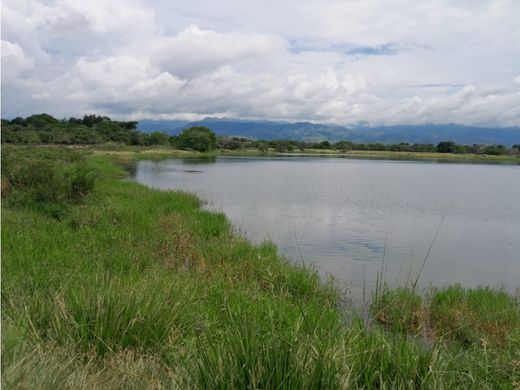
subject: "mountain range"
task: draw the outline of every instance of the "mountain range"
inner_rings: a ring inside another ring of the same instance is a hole
[[[461,144],[502,144],[508,146],[515,144],[520,144],[520,127],[512,127],[502,128],[467,126],[454,124],[395,125],[374,127],[358,126],[353,127],[305,122],[284,122],[257,120],[207,118],[193,122],[178,120],[141,120],[138,126],[139,130],[147,133],[159,131],[172,135],[178,134],[185,128],[193,126],[205,126],[213,130],[219,136],[233,136],[267,140],[282,139],[309,141],[320,141],[327,140],[333,142],[344,140],[360,143],[397,143],[404,142],[413,143],[436,144],[441,141],[451,141]]]

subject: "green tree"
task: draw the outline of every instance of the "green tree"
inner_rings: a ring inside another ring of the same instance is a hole
[[[170,137],[166,134],[162,132],[152,132],[150,135],[150,143],[153,145],[170,145]]]
[[[437,151],[440,153],[453,153],[455,150],[455,143],[451,141],[442,141],[438,143],[437,147]]]
[[[483,151],[485,154],[494,155],[502,155],[507,153],[507,148],[503,145],[488,145],[490,146],[486,146]]]
[[[43,128],[47,126],[54,125],[58,124],[60,122],[49,114],[41,113],[43,114],[38,114],[32,115],[26,118],[25,122],[29,125],[33,126],[37,128]]]
[[[320,148],[325,149],[329,149],[331,146],[329,141],[325,140],[325,141],[320,142]]]
[[[344,151],[352,150],[353,148],[353,143],[348,141],[338,141],[334,146],[335,148],[339,150]]]
[[[179,148],[184,149],[188,149],[195,150],[203,152],[213,150],[216,145],[216,136],[214,132],[208,128],[203,126],[197,126],[184,129],[183,131],[179,136],[177,142]]]
[[[264,141],[259,141],[257,144],[257,148],[262,152],[264,153],[268,151],[269,147],[269,146],[268,142]]]
[[[100,116],[93,114],[85,114],[83,117],[82,124],[88,127],[92,127],[103,122],[111,122],[111,119],[105,116]]]

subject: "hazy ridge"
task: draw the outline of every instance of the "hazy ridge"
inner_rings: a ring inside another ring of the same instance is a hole
[[[200,121],[193,122],[178,120],[140,120],[138,129],[144,132],[162,131],[172,135],[178,134],[182,129],[192,126],[207,126],[220,135],[237,136],[258,139],[286,139],[312,141],[328,140],[333,141],[347,140],[358,143],[371,142],[396,143],[402,142],[415,143],[430,143],[435,144],[441,141],[449,140],[462,144],[501,144],[509,146],[520,142],[520,127],[499,128],[467,126],[451,124],[400,125],[373,127],[352,127],[304,122],[285,122],[250,120],[206,118]]]

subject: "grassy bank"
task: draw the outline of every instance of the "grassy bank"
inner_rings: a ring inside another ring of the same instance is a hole
[[[493,163],[505,163],[520,164],[520,159],[518,156],[502,155],[482,155],[469,153],[465,154],[426,152],[383,151],[353,150],[343,152],[331,149],[310,149],[303,152],[284,153],[283,155],[314,155],[333,156],[351,158],[381,159],[396,160],[425,160],[445,162],[470,162]]]
[[[282,153],[277,152],[273,149],[269,149],[263,152],[257,149],[221,150],[216,150],[211,152],[201,153],[178,150],[170,148],[161,148],[127,147],[123,150],[115,150],[109,147],[103,150],[97,149],[93,149],[94,153],[113,155],[123,158],[141,159],[180,158],[202,156],[288,156],[321,156],[366,159],[434,161],[445,162],[464,162],[489,163],[520,164],[520,158],[517,156],[511,156],[503,155],[499,156],[466,154],[419,152],[379,151],[367,151],[355,150],[343,152],[331,149],[308,149],[304,151],[298,151]]]
[[[68,148],[98,155],[111,156],[116,160],[133,160],[179,158],[229,156],[250,156],[254,157],[271,156],[311,156],[334,157],[361,159],[368,159],[426,161],[453,162],[520,164],[520,157],[513,155],[484,155],[467,153],[465,154],[425,152],[378,151],[360,150],[341,151],[333,149],[305,149],[304,151],[278,152],[271,148],[264,151],[257,149],[238,149],[234,150],[220,149],[202,153],[177,149],[164,146],[153,146],[149,147],[114,144],[86,146],[68,146]],[[46,145],[39,148],[55,148],[60,146]]]
[[[519,305],[513,297],[495,290],[438,290],[438,300],[399,290],[380,292],[372,307],[373,321],[362,320],[345,305],[343,293],[331,284],[321,283],[317,273],[294,265],[281,258],[272,244],[255,245],[234,235],[224,215],[201,210],[198,198],[182,192],[162,192],[119,179],[125,172],[115,161],[126,162],[137,157],[132,151],[90,153],[86,151],[49,148],[4,148],[2,174],[2,385],[6,388],[287,388],[514,388],[520,386],[520,339],[518,331]],[[451,337],[454,312],[470,337]]]

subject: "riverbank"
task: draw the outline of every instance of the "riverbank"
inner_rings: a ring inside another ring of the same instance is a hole
[[[353,158],[379,159],[396,160],[425,160],[445,162],[461,162],[496,163],[503,163],[520,164],[520,157],[516,156],[497,155],[495,156],[490,155],[464,154],[428,152],[412,152],[390,151],[373,151],[353,150],[344,152],[340,152],[336,150],[326,149],[310,149],[303,152],[286,153],[289,155],[319,155],[340,157]],[[280,155],[286,155],[285,153]]]
[[[520,164],[520,156],[504,155],[490,155],[420,152],[378,151],[360,150],[340,151],[332,149],[307,149],[303,151],[283,152],[278,152],[273,149],[262,151],[258,149],[243,149],[231,150],[223,149],[206,152],[199,152],[180,150],[164,146],[154,146],[150,147],[109,144],[106,145],[86,146],[67,146],[72,149],[87,151],[97,155],[106,155],[115,157],[121,160],[132,160],[155,159],[200,157],[235,156],[249,156],[258,157],[267,156],[271,157],[280,156],[312,156],[335,157],[362,159],[402,160],[419,161],[458,162],[501,164]],[[44,148],[55,148],[60,146],[52,145],[38,146]]]
[[[349,307],[347,296],[332,283],[323,284],[313,270],[298,267],[281,258],[272,244],[255,245],[233,234],[225,215],[202,210],[198,198],[182,192],[163,192],[118,179],[126,174],[121,166],[135,159],[172,157],[165,152],[99,151],[92,153],[51,148],[3,148],[2,190],[2,296],[2,383],[6,388],[121,387],[241,388],[514,388],[520,384],[520,346],[518,298],[490,289],[442,289],[418,294],[409,290],[380,290],[371,308],[372,317],[367,321]]]

